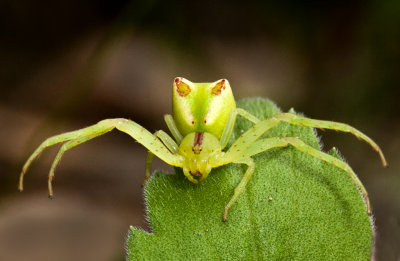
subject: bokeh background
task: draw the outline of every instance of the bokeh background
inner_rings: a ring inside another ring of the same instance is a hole
[[[140,183],[143,176],[146,150],[122,133],[113,132],[78,147],[66,153],[56,173],[54,200],[47,200],[47,173],[58,148],[48,149],[34,165],[26,177],[25,190],[22,194],[16,191],[19,172],[24,161],[39,143],[49,136],[90,125],[104,118],[120,117],[131,118],[152,131],[166,128],[162,117],[171,111],[171,85],[174,77],[182,76],[193,81],[212,81],[222,78],[229,79],[237,99],[258,96],[271,98],[286,112],[292,107],[310,117],[349,123],[370,135],[383,149],[391,167],[387,169],[382,168],[377,154],[364,144],[349,135],[330,132],[319,132],[326,149],[337,146],[364,183],[370,194],[376,225],[376,260],[400,260],[400,105],[400,1],[394,1],[261,1],[127,1],[62,0],[56,1],[1,0],[0,5],[0,260],[12,261],[27,260],[106,260],[124,260],[124,243],[129,225],[146,229],[145,212]],[[172,170],[168,166],[157,160],[152,169]]]

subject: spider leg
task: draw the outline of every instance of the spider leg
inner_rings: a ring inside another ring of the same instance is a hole
[[[162,130],[159,130],[154,133],[155,137],[161,140],[171,153],[176,154],[178,151],[178,146],[172,138],[166,133]],[[150,177],[150,169],[154,154],[150,151],[149,151],[146,158],[145,171],[145,177],[142,182],[141,185],[142,187]]]
[[[329,121],[318,120],[306,118],[295,114],[289,113],[281,113],[272,117],[282,121],[287,122],[291,124],[322,129],[329,129],[344,132],[350,133],[357,137],[357,138],[366,142],[376,151],[377,151],[381,159],[383,166],[387,168],[387,163],[383,153],[380,148],[373,140],[363,133],[355,128],[347,124]]]
[[[226,206],[225,206],[224,210],[223,221],[226,221],[228,216],[228,212],[230,208],[242,193],[244,190],[247,184],[251,178],[253,174],[255,169],[255,165],[253,160],[251,159],[253,158],[247,158],[232,163],[239,163],[246,164],[249,166],[248,167],[240,182],[236,188],[235,187],[234,194]]]
[[[272,128],[278,124],[279,120],[272,117],[267,119],[259,122],[252,126],[251,128],[241,135],[239,137],[232,145],[224,155],[216,162],[214,167],[216,167],[234,162],[261,136],[268,130]]]
[[[94,125],[78,130],[54,136],[47,139],[37,148],[24,165],[20,176],[19,185],[19,190],[23,191],[23,179],[26,172],[32,163],[40,154],[45,148],[59,143],[66,142],[64,149],[61,149],[56,157],[55,162],[52,166],[53,172],[64,152],[70,148],[108,132],[115,128],[129,135],[140,143],[155,155],[170,165],[181,167],[182,163],[182,157],[172,154],[169,150],[160,140],[151,133],[138,124],[130,120],[119,118],[115,119],[109,119],[101,121]],[[49,183],[51,184],[51,177]]]
[[[159,130],[154,133],[154,134],[158,139],[162,141],[165,146],[167,147],[170,152],[174,154],[178,152],[178,146],[176,142],[165,132],[163,130]]]
[[[285,147],[291,145],[298,150],[328,163],[332,165],[345,171],[360,190],[365,200],[368,214],[369,216],[371,213],[370,204],[368,194],[365,188],[357,176],[349,165],[341,160],[321,151],[318,150],[308,145],[299,139],[292,137],[286,137],[282,138],[277,137],[273,138],[269,138],[258,140],[251,145],[237,160],[243,160],[251,156],[262,152],[272,148],[281,147]]]
[[[53,198],[52,180],[54,179],[55,175],[55,170],[61,159],[64,153],[68,150],[78,145],[87,141],[103,134],[105,133],[96,133],[92,135],[79,137],[73,140],[68,141],[63,144],[59,150],[52,164],[48,177],[48,188],[49,198]]]
[[[256,123],[260,121],[259,119],[245,110],[240,108],[234,108],[229,115],[223,131],[221,137],[220,141],[222,149],[225,148],[228,143],[232,133],[235,123],[237,116],[238,115],[239,115],[248,120],[254,123]]]
[[[176,125],[172,115],[168,114],[167,114],[163,116],[168,128],[175,139],[178,143],[179,144],[180,144],[183,138],[182,134],[181,134]]]
[[[86,136],[92,134],[93,134],[93,129],[96,125],[90,127],[78,130],[65,133],[48,138],[38,147],[28,159],[24,165],[21,172],[19,180],[19,184],[18,188],[21,192],[23,189],[23,182],[24,176],[27,171],[32,163],[42,152],[45,149],[56,144],[61,143],[78,138],[81,136]],[[100,135],[105,133],[111,130],[113,128],[107,129],[108,128],[103,128],[103,132],[98,135]]]

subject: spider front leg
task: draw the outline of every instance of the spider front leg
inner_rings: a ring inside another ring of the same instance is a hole
[[[303,117],[290,113],[281,113],[268,118],[257,123],[239,137],[228,150],[221,165],[232,162],[254,142],[267,131],[283,121],[292,124],[307,127],[311,127],[323,129],[330,129],[350,133],[357,137],[357,138],[366,142],[376,151],[378,152],[384,167],[387,167],[387,162],[380,148],[372,139],[353,127],[346,124],[336,122],[328,121],[316,120]]]
[[[28,159],[24,165],[21,172],[19,180],[19,185],[18,187],[19,191],[23,191],[23,182],[25,174],[34,160],[42,153],[42,151],[48,147],[61,143],[66,142],[61,148],[58,153],[53,163],[49,173],[49,178],[48,182],[49,190],[49,197],[53,197],[51,182],[54,177],[54,171],[62,156],[65,151],[73,147],[91,139],[98,136],[103,134],[113,129],[114,128],[110,126],[106,127],[106,126],[99,127],[97,123],[96,125],[82,129],[65,133],[51,137],[45,140],[34,152]]]
[[[64,153],[68,150],[78,145],[87,141],[103,134],[104,134],[104,132],[102,133],[95,133],[91,135],[79,137],[75,139],[68,141],[62,145],[57,154],[52,164],[48,177],[48,190],[49,198],[53,198],[54,193],[53,195],[52,181],[54,178],[55,174],[55,170],[61,159]],[[21,187],[23,181],[21,179]]]
[[[347,124],[336,122],[311,119],[294,114],[290,113],[282,113],[273,116],[273,118],[290,123],[291,124],[322,129],[329,129],[338,131],[345,132],[352,134],[357,137],[357,138],[366,142],[378,153],[381,159],[383,167],[387,167],[387,163],[382,151],[380,148],[373,140],[363,133],[355,128]]]
[[[54,136],[47,139],[37,148],[24,165],[20,176],[19,185],[19,190],[23,191],[23,179],[26,172],[32,163],[40,154],[45,148],[59,143],[66,142],[60,149],[52,165],[49,175],[48,186],[49,184],[49,197],[53,196],[52,184],[51,184],[54,177],[54,171],[60,161],[63,154],[68,150],[80,144],[110,131],[115,128],[129,135],[145,147],[152,153],[168,164],[171,165],[181,167],[182,165],[182,160],[180,156],[171,153],[169,149],[156,137],[148,131],[138,124],[130,120],[118,118],[119,119],[109,119],[101,121],[94,125],[78,130]]]

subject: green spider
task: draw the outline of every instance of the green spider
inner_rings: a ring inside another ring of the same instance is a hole
[[[33,161],[46,147],[65,142],[61,147],[52,164],[48,178],[48,188],[49,198],[53,197],[52,182],[55,170],[64,152],[82,143],[111,131],[115,128],[126,133],[136,140],[149,150],[146,160],[145,178],[142,184],[150,177],[150,166],[154,155],[170,165],[182,168],[184,174],[188,180],[196,184],[206,179],[213,168],[231,163],[246,164],[248,167],[242,179],[235,189],[233,195],[225,207],[222,220],[227,221],[228,211],[243,191],[251,178],[256,166],[251,156],[263,152],[272,148],[292,146],[301,151],[335,166],[347,172],[350,177],[360,190],[366,202],[367,214],[371,213],[370,203],[366,189],[348,164],[308,145],[296,137],[285,137],[259,138],[266,132],[281,122],[286,122],[296,125],[347,132],[368,143],[378,152],[383,165],[387,166],[386,160],[379,146],[371,139],[356,129],[346,124],[328,121],[310,119],[290,113],[281,113],[261,121],[247,111],[236,107],[235,101],[228,81],[223,79],[210,83],[193,83],[181,77],[176,77],[173,83],[173,116],[168,114],[164,118],[169,129],[173,135],[174,139],[161,129],[153,134],[133,121],[121,118],[103,120],[94,125],[78,130],[61,134],[48,138],[37,148],[24,165],[19,179],[19,190],[23,191],[23,181],[24,175]],[[245,132],[225,152],[224,150],[231,136],[237,115],[241,116],[255,124]]]

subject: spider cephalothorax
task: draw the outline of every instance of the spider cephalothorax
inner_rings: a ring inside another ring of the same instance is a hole
[[[220,143],[218,139],[212,134],[203,132],[196,132],[186,135],[182,141],[179,147],[179,153],[184,159],[182,166],[185,175],[191,182],[196,183],[203,181],[207,177],[211,170],[215,165],[215,161],[222,152]]]

